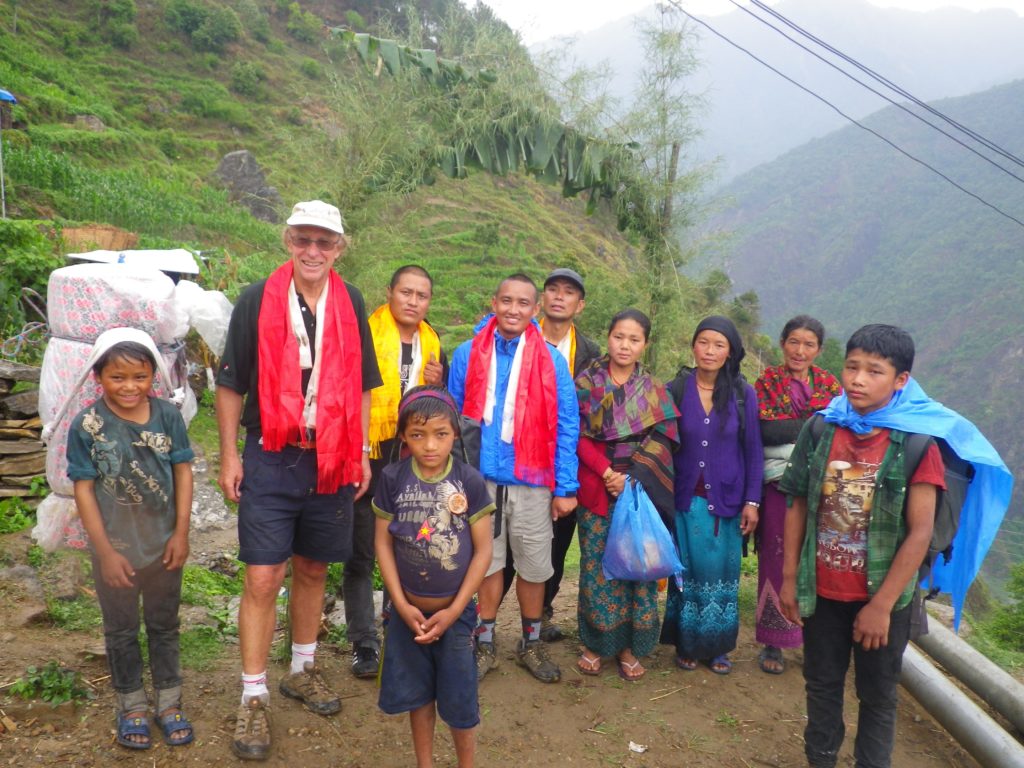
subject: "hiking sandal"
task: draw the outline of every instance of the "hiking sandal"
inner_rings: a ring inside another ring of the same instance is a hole
[[[157,721],[163,731],[165,743],[169,746],[183,746],[190,743],[194,740],[194,728],[179,707],[166,710],[163,714],[157,716]],[[177,736],[174,734],[182,734],[184,731],[184,735]]]
[[[126,748],[138,750],[148,749],[152,747],[151,733],[148,718],[145,712],[136,712],[126,713],[122,712],[117,715],[117,734],[116,739],[118,744]],[[132,740],[133,735],[144,737],[145,741]]]

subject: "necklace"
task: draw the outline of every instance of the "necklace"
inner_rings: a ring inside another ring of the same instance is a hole
[[[629,379],[632,373],[632,371],[626,375],[625,379],[621,381],[618,380],[615,375],[609,367],[609,376],[614,384],[620,387],[624,385]]]
[[[699,381],[695,383],[699,389],[704,391],[713,392],[714,390],[714,386],[703,386]]]

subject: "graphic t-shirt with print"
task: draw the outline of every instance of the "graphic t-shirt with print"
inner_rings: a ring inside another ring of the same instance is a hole
[[[841,601],[864,601],[869,599],[867,584],[867,538],[874,497],[876,476],[890,445],[890,430],[884,429],[866,438],[859,438],[850,430],[837,428],[832,444],[818,512],[817,569],[817,594],[826,598]],[[911,484],[927,483],[944,489],[944,469],[938,447],[933,443],[922,458],[911,479]]]
[[[94,491],[106,534],[112,546],[136,568],[146,567],[162,556],[164,547],[175,529],[176,517],[174,496],[173,465],[191,461],[194,456],[182,417],[176,408],[165,400],[150,397],[150,419],[144,424],[124,420],[114,414],[102,399],[80,411],[71,424],[67,445],[68,475],[71,480],[94,480]]]
[[[388,530],[392,537],[398,575],[402,587],[410,593],[426,597],[448,597],[457,593],[465,577],[473,552],[470,525],[493,511],[494,505],[482,476],[475,468],[449,457],[448,469],[438,478],[428,482],[418,475],[412,456],[384,468],[372,502],[376,516],[389,521]]]

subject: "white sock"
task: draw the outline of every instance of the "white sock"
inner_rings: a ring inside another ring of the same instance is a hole
[[[248,700],[254,697],[261,697],[265,700],[269,700],[269,693],[266,682],[267,680],[266,671],[252,675],[242,674],[243,691],[242,694],[242,705],[246,704]]]
[[[300,644],[293,642],[291,647],[292,651],[291,666],[291,673],[296,674],[304,671],[304,667],[305,663],[314,663],[316,649],[318,643]]]

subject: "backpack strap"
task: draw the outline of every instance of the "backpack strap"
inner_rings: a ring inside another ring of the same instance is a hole
[[[904,462],[905,478],[908,486],[920,463],[934,440],[932,436],[921,433],[905,433],[903,444],[904,452]]]
[[[734,382],[734,397],[737,409],[740,443],[745,442],[746,417],[745,407],[747,392],[747,381],[741,373]],[[666,386],[676,405],[681,408],[686,381],[695,373],[695,369],[687,366],[681,366],[674,377]]]
[[[810,433],[814,441],[815,445],[819,442],[825,430],[825,422],[823,417],[820,412],[816,412],[809,418],[809,427]]]

